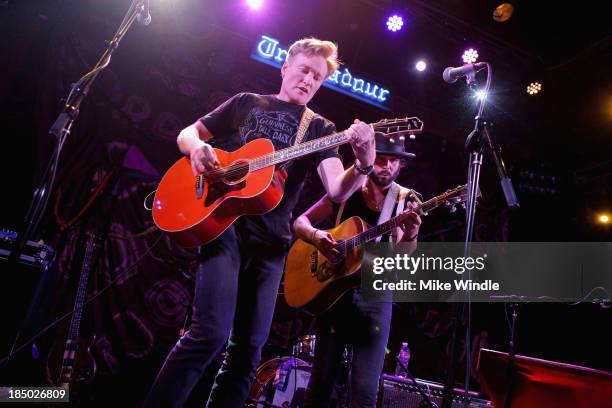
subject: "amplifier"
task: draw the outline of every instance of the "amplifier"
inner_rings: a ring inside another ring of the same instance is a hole
[[[55,256],[55,252],[53,248],[45,244],[28,240],[25,244],[19,258],[19,263],[34,267],[37,269],[46,269],[53,260]],[[0,260],[8,260],[12,250],[12,246],[17,238],[17,233],[12,231],[2,229],[0,232]]]
[[[56,294],[60,279],[59,273],[51,268],[55,255],[55,250],[50,246],[38,242],[30,241],[26,242],[17,261],[9,267],[7,263],[18,233],[1,229],[0,236],[0,354],[5,355],[11,348],[19,332],[20,334],[17,340],[18,345],[34,335],[47,323],[45,319],[51,310],[50,301]],[[19,369],[19,365],[15,359],[10,366],[0,366],[0,384],[7,383],[7,378],[2,377],[3,373],[9,374]],[[17,377],[13,376],[10,380],[14,381]],[[19,357],[29,353],[23,352]]]
[[[418,408],[427,407],[424,399],[414,383],[410,379],[388,375],[384,374],[381,378],[380,391],[380,402],[379,407],[384,408]],[[435,406],[441,407],[443,396],[444,385],[439,383],[418,379],[416,379],[417,384]],[[468,395],[469,405],[470,408],[493,408],[492,403],[484,398],[482,394],[470,391]],[[455,388],[453,392],[451,408],[463,408],[465,399],[462,390]]]

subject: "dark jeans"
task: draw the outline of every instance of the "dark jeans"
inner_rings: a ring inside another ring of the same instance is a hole
[[[358,290],[353,290],[344,295],[331,309],[320,316],[317,321],[315,354],[312,374],[309,381],[304,407],[320,408],[329,406],[333,388],[338,375],[345,345],[351,344],[353,352],[350,379],[350,389],[351,407],[375,407],[376,403],[379,378],[383,367],[392,311],[392,302],[364,302]]]
[[[268,337],[287,249],[282,245],[254,245],[240,240],[233,225],[213,242],[201,248],[202,260],[197,271],[193,313],[191,327],[178,341],[168,356],[159,373],[145,402],[145,406],[181,407],[207,366],[222,349],[229,338],[225,359],[217,375],[206,407],[243,407],[261,355],[261,350]]]

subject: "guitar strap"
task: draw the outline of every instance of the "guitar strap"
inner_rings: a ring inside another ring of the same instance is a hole
[[[294,145],[301,143],[304,136],[312,120],[316,115],[310,108],[306,107],[302,115],[300,123],[297,131],[295,140]]]
[[[293,146],[297,145],[302,142],[303,139],[312,119],[317,116],[310,108],[306,107],[303,113],[297,130],[296,135]],[[284,168],[288,167],[291,162],[290,160],[289,162],[285,164]],[[284,190],[284,183],[283,188]],[[280,167],[283,168],[283,166]]]
[[[393,208],[397,200],[399,193],[401,187],[396,183],[392,181],[391,187],[388,189],[383,205],[377,224],[378,225],[385,222],[390,219]],[[380,234],[375,240],[375,242],[379,243],[382,237]],[[389,237],[389,242],[393,242],[392,239],[392,233]],[[399,208],[399,202],[398,204],[398,210]]]
[[[417,204],[422,204],[421,200],[418,193],[411,189],[400,186],[398,201],[395,216],[399,215],[405,209],[406,199]],[[390,242],[398,242],[397,238],[401,230],[401,227],[397,227],[392,230],[390,238]]]
[[[378,225],[390,219],[394,203],[397,201],[395,216],[399,215],[404,209],[407,198],[420,204],[422,203],[417,194],[411,189],[403,187],[398,184],[393,182],[387,193],[377,224]],[[340,204],[336,218],[335,226],[339,226],[346,203],[346,200]],[[389,242],[396,242],[400,228],[398,227],[392,230],[389,238]],[[376,242],[380,242],[382,236],[376,237]]]

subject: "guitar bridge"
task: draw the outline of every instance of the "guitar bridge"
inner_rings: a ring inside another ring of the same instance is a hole
[[[310,268],[311,276],[315,276],[317,272],[318,264],[318,251],[315,250],[311,255]]]
[[[203,195],[203,180],[204,178],[202,174],[199,174],[196,178],[196,186],[195,184],[197,199],[201,199]]]

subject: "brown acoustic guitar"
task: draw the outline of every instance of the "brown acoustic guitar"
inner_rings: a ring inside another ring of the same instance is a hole
[[[203,245],[213,240],[229,227],[238,217],[248,214],[264,214],[275,208],[283,197],[285,176],[282,171],[276,169],[277,164],[336,147],[350,141],[346,132],[339,132],[276,151],[271,141],[264,138],[255,139],[233,152],[214,149],[220,164],[220,168],[194,177],[189,158],[184,157],[177,161],[164,175],[156,191],[152,208],[153,219],[157,227],[173,236],[179,244],[188,247]],[[407,118],[386,119],[370,124],[374,130],[384,133],[388,137],[393,137],[418,133],[423,130],[423,123],[416,117]]]
[[[363,250],[362,245],[390,231],[401,224],[408,213],[402,213],[381,224],[371,227],[360,218],[355,216],[347,219],[334,228],[327,230],[338,243],[336,248],[342,256],[337,260],[329,260],[311,243],[298,239],[292,246],[288,254],[285,267],[284,295],[288,305],[295,308],[301,308],[313,314],[318,314],[328,309],[347,291],[359,285],[359,271],[361,266]],[[415,205],[414,211],[426,216],[429,211],[441,206],[449,207],[453,212],[456,205],[466,202],[467,197],[466,184],[450,190],[423,203]]]

